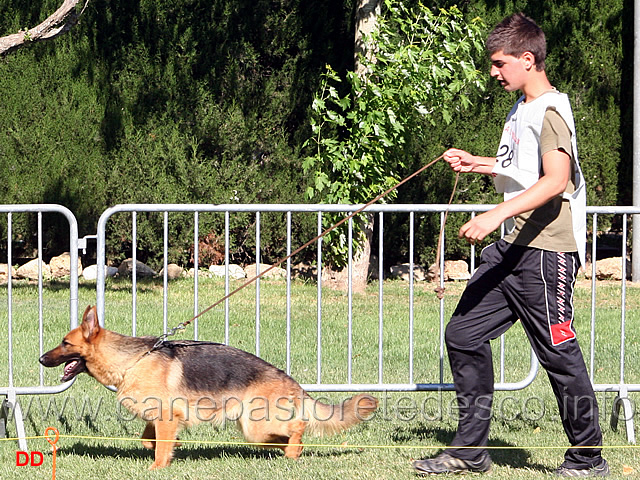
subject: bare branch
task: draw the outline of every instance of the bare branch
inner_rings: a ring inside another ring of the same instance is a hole
[[[0,38],[0,57],[3,57],[21,47],[27,44],[37,42],[54,38],[64,33],[76,24],[78,19],[87,7],[89,0],[86,0],[80,12],[76,12],[76,7],[81,0],[64,0],[63,4],[54,13],[41,23],[35,27],[28,30],[24,30]]]

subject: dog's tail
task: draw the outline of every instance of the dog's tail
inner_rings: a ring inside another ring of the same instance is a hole
[[[378,404],[378,400],[373,396],[365,394],[360,394],[341,402],[343,403],[333,405],[323,403],[308,396],[303,400],[304,415],[308,421],[306,432],[318,435],[329,435],[334,434],[349,428],[371,417],[377,408]]]

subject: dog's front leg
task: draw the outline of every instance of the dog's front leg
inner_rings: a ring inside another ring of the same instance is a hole
[[[149,469],[152,470],[166,467],[170,464],[179,426],[179,420],[172,418],[174,419],[156,420],[154,423],[156,443],[155,452],[155,460]]]
[[[156,444],[155,440],[156,438],[155,427],[153,422],[147,422],[146,426],[143,432],[141,438],[142,444],[146,449],[154,450]]]

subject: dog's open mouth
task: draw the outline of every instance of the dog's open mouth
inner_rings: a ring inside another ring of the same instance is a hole
[[[81,358],[77,358],[69,361],[65,363],[64,371],[60,379],[61,382],[65,382],[71,380],[80,373],[86,371],[85,361]]]

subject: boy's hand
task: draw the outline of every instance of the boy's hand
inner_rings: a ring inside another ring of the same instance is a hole
[[[453,148],[446,151],[443,155],[444,160],[448,162],[450,166],[454,171],[459,172],[465,173],[473,171],[474,163],[474,156],[467,152],[463,150]]]
[[[473,155],[466,151],[460,149],[452,148],[444,152],[443,158],[455,172],[467,173],[471,172],[478,173],[490,174],[495,164],[496,159],[492,157],[481,157]]]
[[[500,227],[504,219],[498,208],[493,209],[488,211],[475,217],[461,227],[459,231],[459,238],[464,238],[471,244],[482,241],[485,237]]]

